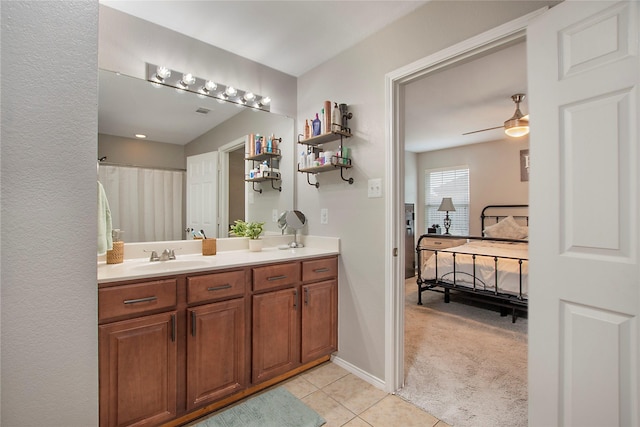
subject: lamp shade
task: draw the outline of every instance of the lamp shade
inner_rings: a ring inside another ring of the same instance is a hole
[[[446,197],[444,198],[443,198],[441,203],[438,209],[438,211],[455,211],[455,208],[452,202],[452,198]]]

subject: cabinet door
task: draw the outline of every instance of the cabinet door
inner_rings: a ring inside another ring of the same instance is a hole
[[[290,370],[298,365],[300,353],[299,340],[300,333],[299,329],[298,312],[299,299],[297,288],[292,288],[270,292],[253,296],[252,378],[253,382],[257,383],[274,377]]]
[[[100,423],[102,427],[121,426],[156,425],[176,417],[176,360],[177,352],[175,323],[177,313],[173,311],[99,326],[99,367]]]
[[[187,410],[192,409],[197,406],[212,402],[242,389],[246,386],[247,368],[245,353],[246,324],[245,319],[245,298],[238,298],[188,309],[187,313],[189,325],[187,340]]]
[[[302,324],[301,345],[302,351],[301,358],[302,364],[329,354],[337,350],[337,280],[330,280],[302,286]]]

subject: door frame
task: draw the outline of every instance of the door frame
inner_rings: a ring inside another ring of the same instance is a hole
[[[219,153],[219,205],[218,203],[219,214],[218,235],[221,237],[228,237],[229,221],[229,153],[238,149],[247,147],[245,137],[242,137],[223,145],[218,149]],[[246,186],[245,184],[245,218],[247,218],[248,200]]]
[[[393,393],[404,385],[404,268],[403,264],[405,252],[403,243],[404,229],[403,225],[404,191],[404,128],[403,86],[443,68],[482,53],[508,46],[509,44],[525,40],[527,26],[530,21],[547,11],[549,7],[544,7],[528,14],[388,73],[385,77],[385,156],[386,160],[385,194],[390,195],[385,202],[385,387],[387,392]]]

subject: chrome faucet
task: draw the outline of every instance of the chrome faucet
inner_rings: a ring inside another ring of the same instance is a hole
[[[165,249],[160,256],[158,255],[157,251],[151,251],[149,262],[160,261],[176,260],[175,250],[173,249]]]

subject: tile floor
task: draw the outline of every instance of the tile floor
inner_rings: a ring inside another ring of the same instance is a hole
[[[439,420],[421,409],[394,395],[385,393],[330,361],[279,384],[323,417],[327,422],[323,427],[391,427],[395,426],[410,427],[449,427],[445,422]]]

